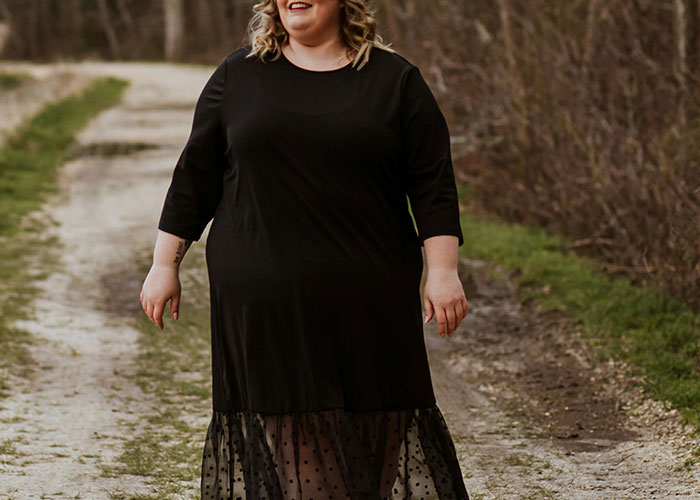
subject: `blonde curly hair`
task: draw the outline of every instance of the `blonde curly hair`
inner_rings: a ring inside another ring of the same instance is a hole
[[[370,7],[370,0],[343,0],[343,5],[341,11],[341,37],[348,48],[347,53],[348,58],[352,60],[352,66],[359,71],[369,60],[372,47],[378,47],[391,52],[395,52],[382,38],[377,32],[375,15],[376,11]],[[251,45],[251,51],[245,57],[257,56],[262,59],[271,55],[271,60],[277,60],[281,55],[281,46],[287,42],[289,37],[281,21],[276,0],[262,0],[253,6],[253,15],[249,21],[246,39],[247,43]]]

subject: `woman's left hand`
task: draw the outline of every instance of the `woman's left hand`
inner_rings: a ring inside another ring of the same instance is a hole
[[[428,322],[435,316],[437,319],[439,331],[442,338],[446,334],[450,337],[468,313],[468,304],[463,287],[456,269],[437,269],[428,269],[423,294],[423,306],[425,314],[424,324]]]

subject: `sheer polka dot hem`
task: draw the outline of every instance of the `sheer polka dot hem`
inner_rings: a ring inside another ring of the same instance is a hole
[[[340,409],[301,413],[265,414],[250,411],[230,412],[214,412],[207,432],[202,463],[201,500],[468,500],[453,441],[439,408],[435,406],[430,408],[357,412]]]

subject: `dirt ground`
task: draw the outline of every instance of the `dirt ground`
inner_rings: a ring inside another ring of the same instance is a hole
[[[0,441],[11,445],[13,453],[0,457],[0,499],[74,498],[107,499],[117,489],[134,494],[149,493],[144,477],[103,477],[101,466],[114,463],[119,454],[129,423],[137,423],[151,410],[151,401],[126,377],[135,371],[138,331],[113,319],[104,309],[124,307],[121,291],[115,289],[112,303],[103,303],[102,278],[150,240],[154,242],[157,230],[155,223],[176,157],[190,130],[194,100],[209,74],[208,70],[154,65],[108,65],[84,63],[71,68],[81,79],[112,73],[132,81],[121,104],[101,114],[81,133],[71,154],[77,157],[62,168],[60,178],[61,192],[46,204],[45,212],[55,221],[51,228],[62,244],[60,266],[40,283],[42,291],[35,303],[36,319],[18,324],[38,339],[30,350],[40,369],[30,378],[10,380],[15,392],[0,403]],[[6,69],[19,68],[43,74],[47,66],[4,65]],[[56,71],[66,72],[66,65],[60,65]]]
[[[426,330],[426,338],[438,401],[455,436],[456,444],[470,494],[476,499],[597,499],[700,498],[700,472],[697,466],[686,469],[681,466],[699,444],[679,422],[677,412],[664,410],[661,404],[645,399],[622,365],[599,360],[566,317],[558,312],[543,312],[535,303],[517,300],[513,276],[487,262],[461,259],[460,272],[470,305],[470,313],[450,340],[441,339],[432,325]]]
[[[75,73],[77,82],[96,75],[114,75],[132,81],[121,104],[101,114],[79,135],[75,158],[64,166],[60,175],[61,191],[45,207],[55,222],[52,229],[64,245],[59,267],[41,282],[42,292],[36,300],[36,319],[19,324],[37,339],[30,349],[40,368],[33,377],[10,380],[14,393],[0,404],[0,499],[75,498],[108,499],[115,487],[136,494],[149,492],[143,476],[102,477],[100,465],[114,463],[124,439],[125,422],[136,422],[150,411],[151,400],[124,376],[134,372],[138,333],[108,313],[110,308],[133,307],[120,299],[122,290],[114,290],[114,302],[104,304],[102,288],[122,262],[155,236],[157,218],[175,161],[190,130],[194,103],[211,70],[162,64],[84,63],[49,66],[2,63],[4,69],[18,68],[50,76],[50,71]],[[699,445],[678,423],[678,414],[644,398],[622,366],[598,360],[564,316],[516,299],[515,277],[486,262],[461,259],[460,269],[471,311],[452,339],[439,337],[433,320],[426,328],[426,340],[438,402],[454,438],[468,490],[473,499],[700,499],[700,467],[683,468],[683,463]],[[25,117],[35,108],[25,107]]]

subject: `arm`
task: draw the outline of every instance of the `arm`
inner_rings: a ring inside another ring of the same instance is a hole
[[[460,222],[459,205],[451,157],[449,130],[444,117],[433,95],[417,67],[411,67],[402,81],[402,131],[404,140],[406,189],[418,231],[418,239],[424,248],[427,272],[423,293],[423,305],[426,323],[436,316],[441,336],[450,336],[466,315],[468,305],[458,273],[458,248],[464,242]]]
[[[209,221],[213,218],[222,196],[224,171],[229,166],[225,155],[226,145],[226,138],[221,119],[220,109],[226,83],[226,60],[216,68],[207,82],[196,103],[190,135],[176,163],[162,209],[158,229],[179,237],[185,240],[198,241]]]
[[[223,173],[227,163],[224,153],[226,143],[219,112],[226,81],[226,59],[216,69],[207,82],[199,97],[195,108],[191,132],[175,166],[160,216],[152,266],[144,282],[140,297],[143,310],[152,322],[162,330],[163,326],[162,314],[166,304],[170,300],[170,315],[178,320],[181,288],[179,278],[179,266],[193,241],[197,241],[208,223],[213,217],[222,195]]]

